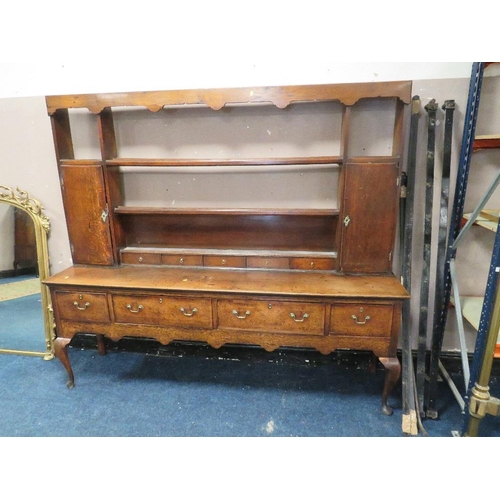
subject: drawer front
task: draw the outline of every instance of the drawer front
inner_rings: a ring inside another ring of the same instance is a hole
[[[153,253],[146,253],[126,252],[122,252],[121,259],[122,263],[127,264],[141,264],[156,265],[160,265],[161,261],[161,254]]]
[[[335,334],[347,334],[361,336],[391,337],[393,314],[393,305],[376,305],[353,303],[351,304],[335,304],[331,306],[330,321],[330,333]]]
[[[55,292],[55,298],[59,317],[64,320],[83,322],[110,323],[110,318],[107,300],[105,293],[86,293],[62,292]]]
[[[301,257],[299,258],[290,258],[290,269],[315,270],[333,270],[335,267],[335,263],[334,259],[323,258],[313,259],[315,258],[310,259]]]
[[[258,268],[281,269],[285,269],[289,268],[289,262],[288,258],[276,257],[272,257],[268,258],[264,257],[247,257],[247,268]]]
[[[114,295],[112,299],[115,322],[122,323],[145,324],[155,325],[159,323],[159,315],[160,297],[155,297],[128,295]]]
[[[212,329],[212,305],[210,299],[188,298],[171,298],[165,297],[161,306],[160,311],[161,319],[161,323],[165,325],[187,328],[191,327],[208,329]]]
[[[192,327],[210,329],[212,328],[212,311],[210,299],[198,299],[161,296],[115,295],[113,298],[113,305],[115,318],[118,323],[125,323],[183,327]]]
[[[231,329],[267,332],[272,333],[285,333],[315,335],[324,335],[324,304],[297,302],[251,301],[218,300],[218,320],[220,329]]]
[[[212,267],[234,267],[241,268],[246,267],[245,257],[235,256],[207,256],[209,255],[203,257],[203,261],[205,266]]]
[[[161,262],[164,265],[173,265],[180,266],[184,265],[189,266],[199,266],[203,265],[203,259],[201,255],[184,255],[178,254],[174,255],[170,254],[168,255],[162,255]]]

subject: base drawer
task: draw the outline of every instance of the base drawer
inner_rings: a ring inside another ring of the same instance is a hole
[[[212,311],[210,299],[198,299],[162,296],[119,295],[114,295],[112,298],[114,314],[116,322],[121,323],[153,325],[184,327],[192,327],[209,329],[212,328]]]
[[[217,309],[218,315],[218,324],[220,329],[230,329],[267,332],[315,335],[324,335],[324,304],[297,302],[267,301],[245,301],[219,300]]]
[[[64,292],[59,291],[55,293],[56,308],[59,319],[82,322],[110,323],[110,318],[106,295],[105,293],[86,293]]]
[[[393,305],[350,303],[348,304],[334,304],[331,306],[330,321],[330,333],[335,334],[347,334],[365,336],[390,337],[392,329],[393,313],[394,308]]]

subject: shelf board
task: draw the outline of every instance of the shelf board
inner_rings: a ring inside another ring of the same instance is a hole
[[[487,229],[496,233],[500,214],[500,209],[483,209],[479,214],[474,223],[474,224]],[[469,220],[472,214],[469,213],[463,215],[464,220]]]
[[[303,251],[281,250],[266,250],[244,249],[228,249],[206,248],[185,248],[154,246],[148,246],[132,245],[123,248],[120,252],[137,253],[158,253],[168,255],[168,254],[199,255],[216,255],[235,256],[258,257],[280,257],[297,258],[301,257],[312,258],[337,258],[337,251]]]
[[[462,315],[475,330],[478,331],[479,327],[482,310],[483,305],[484,297],[470,296],[461,296],[460,298],[462,311]],[[500,330],[497,339],[497,347],[495,351],[495,357],[500,357]]]
[[[246,215],[265,216],[269,215],[288,216],[338,216],[340,210],[336,209],[305,209],[299,208],[295,209],[283,208],[267,208],[263,209],[257,208],[184,208],[162,207],[119,206],[115,208],[114,213],[122,215]]]
[[[337,165],[342,163],[342,157],[338,156],[314,156],[310,157],[292,157],[270,158],[222,158],[218,159],[212,158],[208,159],[186,158],[117,158],[105,161],[108,166],[152,167],[217,167],[240,166],[307,165]]]
[[[480,136],[476,136],[473,143],[473,151],[483,150],[484,149],[495,149],[500,148],[500,135],[482,135]]]

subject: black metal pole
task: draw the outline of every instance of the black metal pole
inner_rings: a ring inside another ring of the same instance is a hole
[[[429,303],[429,288],[432,230],[433,189],[434,179],[435,149],[435,138],[436,116],[438,105],[434,98],[425,106],[428,116],[426,178],[424,225],[423,263],[421,283],[420,300],[419,330],[417,356],[416,379],[418,410],[421,417],[425,417],[424,402],[424,398],[426,367],[427,337],[427,327]]]

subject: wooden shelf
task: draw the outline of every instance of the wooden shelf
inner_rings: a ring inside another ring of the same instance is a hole
[[[115,208],[114,213],[122,215],[245,215],[266,216],[270,215],[291,216],[338,216],[340,210],[334,209],[304,209],[272,208],[267,209],[257,208],[181,208],[159,207],[120,206]]]
[[[222,159],[171,158],[167,159],[157,158],[119,158],[108,160],[105,163],[110,166],[157,167],[212,167],[221,166],[225,167],[230,166],[248,166],[311,165],[337,165],[342,163],[342,157],[338,156],[320,156],[318,157],[294,157],[272,158],[245,158],[235,159],[231,158],[227,159],[221,158]]]
[[[484,135],[480,136],[476,136],[473,143],[473,151],[488,149],[496,149],[500,148],[500,135]]]
[[[303,251],[279,250],[234,249],[204,248],[188,248],[166,247],[158,245],[152,246],[131,245],[124,248],[120,251],[131,253],[158,253],[166,255],[170,254],[197,255],[201,254],[206,255],[244,256],[248,257],[291,258],[337,258],[337,251]]]
[[[498,231],[497,230],[500,211],[499,209],[486,209],[481,211],[474,224],[494,232]],[[469,220],[472,214],[469,213],[463,215],[464,220]]]

